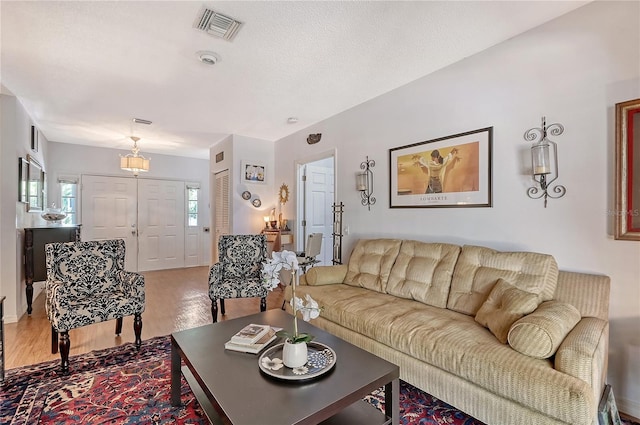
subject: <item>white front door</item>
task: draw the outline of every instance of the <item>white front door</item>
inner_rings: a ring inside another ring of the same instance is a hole
[[[138,271],[145,271],[184,267],[185,245],[185,184],[181,181],[138,179],[138,241],[139,245],[138,264]]]
[[[136,179],[127,178],[83,175],[81,180],[82,226],[82,240],[88,241],[93,240],[124,239],[126,247],[126,260],[125,268],[132,271],[137,270],[137,186]]]
[[[311,164],[306,165],[305,206],[306,235],[303,243],[306,243],[306,239],[310,233],[323,233],[321,254],[315,258],[321,261],[319,265],[328,265],[332,264],[332,205],[334,201],[334,170],[330,167]],[[328,161],[322,160],[323,164]]]

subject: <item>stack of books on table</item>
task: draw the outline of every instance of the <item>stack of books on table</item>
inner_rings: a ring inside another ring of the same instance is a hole
[[[225,343],[225,349],[235,351],[257,354],[269,344],[276,339],[276,332],[281,328],[274,328],[268,325],[251,324],[246,326],[234,335],[229,341]]]

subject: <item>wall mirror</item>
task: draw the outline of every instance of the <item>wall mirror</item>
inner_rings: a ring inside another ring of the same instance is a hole
[[[45,175],[41,165],[32,157],[28,155],[28,164],[29,162],[27,178],[27,211],[42,211],[44,207],[44,197]]]
[[[19,177],[18,198],[19,202],[23,203],[27,203],[27,183],[28,179],[29,163],[26,159],[21,157],[18,164],[19,170]]]

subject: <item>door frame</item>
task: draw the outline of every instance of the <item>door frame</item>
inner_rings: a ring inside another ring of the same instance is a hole
[[[304,186],[302,183],[302,171],[305,165],[329,158],[333,158],[333,164],[334,178],[333,182],[334,196],[333,203],[337,202],[338,196],[338,187],[335,176],[337,174],[338,156],[337,147],[330,150],[321,152],[310,156],[295,160],[294,165],[294,188],[296,195],[296,221],[295,232],[296,250],[300,251],[304,250],[306,241],[306,235],[305,228],[302,224],[302,219],[306,216],[304,215],[305,203],[305,195]]]

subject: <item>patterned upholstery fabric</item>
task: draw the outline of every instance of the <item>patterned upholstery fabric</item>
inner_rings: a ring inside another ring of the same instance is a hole
[[[144,277],[137,273],[124,271],[125,245],[124,240],[108,240],[100,241],[53,243],[45,245],[47,273],[45,306],[49,320],[56,331],[61,332],[91,324],[143,313],[145,306]]]
[[[263,262],[265,262],[267,248],[265,235],[222,235],[219,241],[219,262],[210,267],[209,280],[209,295],[212,302],[219,299],[238,298],[267,297],[268,290],[263,286],[261,271]]]

